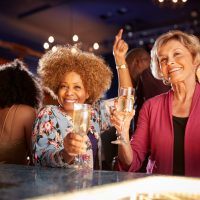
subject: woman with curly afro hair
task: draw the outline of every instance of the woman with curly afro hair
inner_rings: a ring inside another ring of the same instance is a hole
[[[93,54],[81,50],[74,46],[57,46],[56,51],[50,50],[40,59],[39,64],[38,73],[43,83],[43,86],[49,88],[57,99],[60,106],[54,105],[47,105],[41,110],[37,117],[33,133],[33,140],[35,161],[40,165],[54,167],[70,167],[73,165],[77,155],[81,154],[84,161],[91,168],[99,169],[101,164],[100,151],[101,143],[99,138],[102,127],[100,127],[100,120],[106,129],[109,124],[106,118],[99,117],[99,112],[94,105],[110,87],[112,76],[112,71],[102,58]],[[74,107],[74,103],[87,103],[93,105],[91,123],[87,136],[82,137],[82,136],[72,133],[72,118]]]
[[[29,164],[32,159],[32,153],[31,136],[33,124],[36,116],[36,110],[40,107],[42,99],[42,92],[38,83],[38,81],[33,75],[25,66],[21,61],[15,60],[14,62],[3,65],[0,66],[0,163],[19,164]]]

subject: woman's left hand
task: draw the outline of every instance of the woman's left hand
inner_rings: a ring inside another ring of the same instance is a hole
[[[135,113],[135,110],[132,111],[127,113],[128,112],[120,112],[115,109],[111,111],[111,116],[110,118],[111,122],[115,128],[116,128],[119,135],[123,135],[122,136],[127,143],[129,140],[129,134],[130,124],[133,117]]]
[[[115,37],[115,41],[113,47],[113,54],[115,58],[115,61],[116,65],[121,65],[126,63],[125,61],[125,57],[128,50],[128,45],[122,38],[123,29],[120,29],[120,30],[116,36]]]

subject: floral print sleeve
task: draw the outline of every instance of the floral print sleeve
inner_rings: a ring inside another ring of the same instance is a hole
[[[59,127],[59,125],[53,112],[50,106],[43,108],[39,113],[37,119],[36,119],[33,131],[33,148],[35,161],[39,164],[45,166],[57,167],[61,167],[65,165],[60,154],[61,150],[64,148],[63,145],[63,136],[61,135],[61,131]]]

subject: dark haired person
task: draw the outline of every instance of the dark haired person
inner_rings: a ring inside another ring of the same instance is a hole
[[[16,59],[14,62],[3,65],[0,66],[0,163],[17,164],[27,164],[31,163],[32,157],[31,137],[32,129],[36,114],[36,109],[39,109],[42,98],[42,93],[38,82],[32,73],[28,71],[28,70],[22,62]]]

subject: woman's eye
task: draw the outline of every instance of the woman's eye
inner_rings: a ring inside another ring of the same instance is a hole
[[[60,85],[60,89],[67,89],[67,86],[63,85]]]
[[[175,56],[177,56],[181,54],[179,52],[175,52],[174,55]]]
[[[167,60],[166,58],[162,58],[161,60],[160,58],[160,63],[163,64],[164,64],[168,61]]]
[[[73,87],[76,89],[82,89],[80,88],[82,87],[78,86]]]

